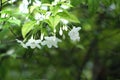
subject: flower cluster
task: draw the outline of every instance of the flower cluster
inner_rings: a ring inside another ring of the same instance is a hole
[[[64,33],[67,32],[68,32],[68,35],[73,42],[78,41],[80,41],[79,29],[80,31],[81,27],[75,27],[74,25],[72,29],[71,28],[72,26],[68,23],[70,23],[70,21],[76,22],[75,21],[71,19],[69,21],[69,18],[73,17],[73,15],[71,16],[67,13],[67,10],[71,7],[70,2],[70,0],[54,0],[51,4],[47,4],[43,3],[39,0],[35,0],[31,3],[30,1],[32,0],[23,0],[22,3],[19,8],[21,12],[26,14],[29,13],[31,13],[33,18],[32,19],[28,17],[26,18],[29,19],[25,21],[30,21],[35,20],[31,23],[35,25],[30,25],[26,23],[24,27],[21,29],[25,29],[22,33],[24,36],[22,36],[26,39],[22,41],[17,39],[16,39],[18,43],[19,43],[25,48],[29,48],[27,47],[33,48],[31,49],[37,48],[41,49],[41,47],[46,45],[49,48],[55,47],[56,48],[58,47],[58,43],[63,41],[61,40],[63,39],[59,39],[56,34],[59,33],[60,36],[65,36]],[[34,34],[29,34],[33,36],[29,39],[30,38],[26,37],[29,31],[33,32]],[[38,37],[37,38],[35,32],[40,31],[39,35],[42,35]],[[28,10],[28,5],[31,4],[33,5],[31,7],[30,5]],[[66,14],[65,17],[62,15]],[[76,19],[75,17],[72,19]],[[33,23],[34,21],[35,23],[35,24]],[[27,30],[27,32],[25,31],[26,30]],[[27,11],[29,10],[29,12]],[[68,18],[66,18],[67,16]]]
[[[33,48],[31,49],[37,48],[41,49],[40,43],[42,45],[47,45],[49,49],[50,48],[53,46],[57,48],[57,46],[58,48],[57,43],[62,41],[54,36],[49,36],[51,37],[45,37],[45,40],[43,41],[40,39],[36,40],[32,38],[34,37],[32,37],[27,41],[29,42],[24,43],[23,41],[16,39],[18,43],[19,43],[25,48],[29,48],[27,47]]]
[[[28,0],[23,0],[21,5],[19,7],[20,12],[23,13],[28,13],[29,12],[28,7],[29,3]]]
[[[47,45],[49,49],[50,48],[53,46],[57,48],[57,46],[58,48],[57,43],[62,41],[54,36],[49,36],[51,37],[45,37],[45,39],[42,43],[42,45]]]
[[[43,41],[42,38],[37,40],[33,39],[33,37],[31,37],[25,44],[24,42],[17,39],[16,39],[18,43],[19,43],[25,48],[29,48],[27,47],[33,48],[31,49],[37,48],[41,49],[40,43],[42,46],[47,45],[48,48],[51,48],[53,46],[57,48],[58,47],[57,43],[58,45],[58,42],[63,42],[55,36],[48,36],[50,37],[47,36],[43,38],[45,39]],[[68,34],[71,40],[75,42],[75,41],[79,41],[80,40],[79,31],[81,28],[82,27],[77,27],[77,29],[74,25],[73,29],[68,32]],[[43,37],[42,35],[41,37]]]

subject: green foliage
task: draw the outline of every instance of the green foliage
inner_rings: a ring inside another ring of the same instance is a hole
[[[66,11],[63,12],[57,14],[64,19],[66,19],[70,21],[70,22],[79,23],[81,22],[76,18],[77,17],[72,14]]]
[[[8,19],[8,22],[11,24],[15,24],[19,26],[20,26],[21,22],[21,21],[15,18],[11,19]]]
[[[28,33],[33,29],[36,21],[29,21],[31,22],[27,22],[23,25],[22,30],[22,34],[24,38],[25,38],[25,37],[27,34]]]
[[[52,28],[52,29],[56,29],[55,28],[58,24],[60,20],[60,16],[56,15],[57,16],[51,16],[47,22]]]
[[[21,2],[21,0],[17,0],[15,3],[11,4],[7,3],[3,8],[1,13],[4,14],[2,13],[8,14],[8,17],[0,17],[0,80],[39,80],[43,79],[52,80],[119,80],[120,78],[120,67],[119,69],[120,63],[119,64],[120,58],[120,30],[119,26],[120,20],[120,0],[71,0],[72,5],[73,7],[67,11],[63,9],[63,12],[57,12],[59,5],[52,7],[49,8],[54,14],[50,16],[50,18],[43,21],[38,21],[34,19],[34,17],[35,13],[39,12],[45,14],[45,10],[39,10],[39,8],[34,6],[32,7],[31,8],[29,4],[29,9],[31,13],[27,15],[20,13],[22,14],[15,14],[15,11],[19,10],[18,9],[18,7]],[[34,37],[39,38],[42,32],[46,35],[52,35],[48,32],[52,29],[54,30],[54,28],[59,29],[60,26],[64,26],[59,23],[60,22],[60,18],[66,19],[70,21],[69,26],[70,24],[69,30],[71,27],[71,25],[81,26],[82,28],[80,32],[80,38],[81,38],[80,42],[76,42],[74,43],[68,39],[68,33],[64,31],[64,33],[65,37],[61,36],[57,33],[56,35],[60,37],[64,37],[62,43],[58,45],[60,46],[57,48],[53,48],[41,47],[41,49],[29,49],[31,48],[26,49],[16,42],[15,38],[21,39],[25,38],[23,39],[29,38],[29,36],[36,34]],[[41,0],[45,3],[50,3],[54,0]],[[46,30],[47,25],[48,27],[49,25],[51,29]],[[26,21],[26,17],[30,19],[30,21]],[[8,0],[2,0],[4,2],[3,3]],[[8,28],[12,28],[12,31]],[[112,8],[109,7],[112,5]],[[4,27],[9,26],[6,28]],[[33,1],[35,0],[30,0]],[[21,33],[22,30],[22,35]]]

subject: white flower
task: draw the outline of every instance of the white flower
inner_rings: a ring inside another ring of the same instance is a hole
[[[60,0],[54,0],[54,2],[60,2]]]
[[[69,35],[71,40],[75,41],[79,41],[80,39],[79,32],[78,31],[82,28],[80,27],[75,28],[77,27],[73,27],[73,29],[67,34]]]
[[[43,20],[45,19],[45,15],[38,13],[35,14],[35,19],[38,20],[42,21]]]
[[[49,11],[47,12],[45,13],[47,14],[44,14],[36,13],[34,17],[36,20],[43,21],[45,19],[49,19],[49,18],[51,14],[51,12]]]
[[[17,42],[21,44],[24,48],[27,48],[26,44],[25,44],[20,40],[16,39]]]
[[[44,5],[42,5],[41,8],[42,10],[46,10],[47,11],[48,10],[48,6]]]
[[[68,30],[68,26],[67,25],[63,25],[63,30],[67,31]]]
[[[23,0],[22,3],[22,4],[26,5],[30,5],[29,4],[28,0]]]
[[[44,35],[44,33],[41,33],[40,41],[41,40],[42,42]]]
[[[64,9],[68,9],[69,7],[69,6],[62,4],[64,5],[59,6]]]
[[[6,54],[8,55],[12,55],[15,51],[15,49],[11,49],[7,51]]]
[[[53,7],[54,5],[58,5],[57,4],[56,2],[52,2]]]
[[[34,37],[31,37],[26,44],[26,46],[30,46],[32,49],[36,48],[36,47],[40,49],[42,47],[38,44],[41,43],[41,40],[36,40],[32,38]]]
[[[41,1],[37,0],[34,1],[36,2],[33,2],[33,5],[36,6],[41,6]]]
[[[56,30],[55,27],[53,32],[56,33]]]
[[[9,15],[4,13],[2,15],[1,13],[1,18],[5,18],[10,16]]]
[[[20,12],[23,13],[28,13],[29,11],[28,10],[28,6],[27,6],[23,4],[22,3],[19,7]]]
[[[50,48],[53,46],[57,48],[57,46],[58,48],[57,43],[62,41],[54,36],[49,36],[51,37],[45,37],[45,40],[40,44],[45,45],[47,45],[49,49]]]
[[[22,0],[24,1],[20,4],[19,9],[21,13],[28,13],[29,12],[28,8],[29,2],[26,0]]]
[[[61,9],[59,9],[58,12],[63,12],[63,10]]]
[[[64,24],[68,24],[70,22],[68,20],[64,19],[60,19],[60,21]]]
[[[59,0],[54,0],[54,2],[52,2],[52,5],[57,5],[59,1],[60,3],[60,0]]]
[[[17,0],[11,0],[9,1],[7,2],[9,3],[13,3]]]
[[[115,10],[116,8],[115,4],[114,3],[109,6],[109,10]]]
[[[47,13],[46,11],[45,18],[45,19],[49,19],[49,18],[51,14],[51,12],[49,10]]]
[[[63,33],[62,28],[60,26],[59,34],[62,35]]]

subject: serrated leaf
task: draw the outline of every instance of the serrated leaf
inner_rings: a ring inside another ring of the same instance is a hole
[[[60,16],[60,17],[65,19],[71,22],[77,23],[81,23],[80,22],[75,15],[72,14],[66,11],[64,11],[57,14]]]
[[[22,35],[24,39],[25,37],[26,36],[28,32],[32,30],[34,26],[36,21],[32,21],[25,23],[22,28]]]

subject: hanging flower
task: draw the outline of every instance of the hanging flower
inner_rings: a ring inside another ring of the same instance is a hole
[[[60,19],[61,22],[66,25],[67,23],[68,25],[69,21],[65,19]]]
[[[61,9],[59,9],[58,12],[63,12],[63,10]]]
[[[17,0],[11,0],[9,1],[7,2],[9,3],[13,3]]]
[[[37,20],[41,21],[45,19],[45,15],[38,13],[36,13],[34,18]]]
[[[48,6],[44,5],[41,5],[41,9],[44,10],[48,11],[46,10],[48,10]]]
[[[79,32],[78,31],[82,28],[80,27],[75,28],[77,27],[73,27],[73,29],[67,34],[69,35],[71,40],[74,41],[79,41],[80,39]]]
[[[59,1],[60,3],[60,0],[54,0],[52,3],[53,6],[58,4]]]
[[[68,9],[71,8],[67,5],[64,4],[60,6],[60,7],[64,9]]]
[[[40,44],[45,45],[47,45],[49,49],[50,48],[53,46],[57,48],[57,46],[58,48],[57,43],[62,41],[54,36],[49,36],[51,37],[45,37],[45,40]]]
[[[24,48],[27,48],[26,44],[25,44],[20,40],[16,39],[17,42],[21,44]]]
[[[34,1],[36,2],[33,2],[33,5],[36,6],[41,6],[41,1],[37,0]]]
[[[38,44],[41,43],[41,40],[36,40],[32,38],[34,37],[31,37],[26,44],[26,46],[30,46],[32,49],[36,48],[36,47],[40,49],[42,47]]]
[[[63,25],[63,30],[67,31],[68,30],[68,26],[67,25]]]
[[[109,10],[111,10],[111,11],[116,9],[116,5],[114,3],[109,6]]]
[[[29,2],[27,0],[23,0],[19,7],[20,12],[23,13],[28,13],[29,12],[28,8]]]
[[[48,10],[45,15],[45,19],[49,19],[49,18],[51,14],[50,10],[49,12]]]
[[[62,37],[63,32],[61,27],[60,28],[59,33]]]

